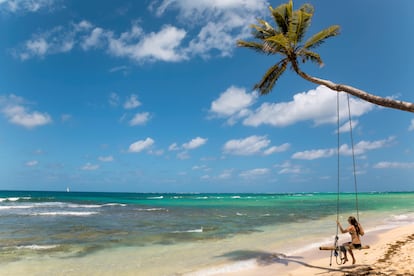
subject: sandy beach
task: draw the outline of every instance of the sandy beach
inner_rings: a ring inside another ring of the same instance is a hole
[[[332,264],[330,267],[330,251],[313,250],[297,256],[287,256],[281,253],[270,254],[259,256],[256,261],[259,267],[252,269],[229,273],[219,274],[222,275],[256,276],[279,275],[294,276],[311,275],[327,275],[331,276],[348,275],[399,275],[403,276],[414,275],[414,257],[412,252],[414,252],[414,225],[408,225],[385,231],[384,230],[367,233],[365,243],[370,245],[370,249],[364,250],[354,250],[356,261],[355,266],[349,263],[342,265],[338,265],[334,256],[332,258]]]

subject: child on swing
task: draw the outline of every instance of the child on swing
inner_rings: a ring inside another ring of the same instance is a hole
[[[355,264],[355,259],[354,255],[352,251],[352,248],[358,249],[361,248],[361,243],[360,236],[364,235],[364,231],[360,224],[358,222],[355,217],[351,216],[348,219],[349,226],[345,229],[343,229],[339,221],[337,221],[337,225],[339,226],[341,233],[350,233],[351,237],[351,242],[344,243],[343,246],[346,246],[348,249],[348,251],[351,256],[353,261],[352,264]],[[346,249],[343,250],[344,254],[343,263],[344,264],[348,261]]]

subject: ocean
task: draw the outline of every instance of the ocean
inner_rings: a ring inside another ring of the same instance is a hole
[[[367,232],[414,223],[414,193],[359,193],[357,202],[354,194],[340,194],[338,202],[335,193],[255,194],[215,194],[129,193],[59,192],[32,191],[0,191],[0,273],[12,271],[29,275],[211,275],[221,272],[232,271],[258,265],[254,257],[261,252],[277,253],[294,255],[313,248],[317,249],[319,244],[332,242],[336,232],[337,214],[344,226],[349,215],[356,215],[356,203],[358,203],[360,221]],[[22,267],[30,267],[29,271],[21,271]]]

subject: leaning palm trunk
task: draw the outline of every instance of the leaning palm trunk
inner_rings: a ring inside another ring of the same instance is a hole
[[[309,75],[302,71],[300,69],[298,66],[293,65],[294,71],[303,78],[311,82],[319,85],[323,85],[335,91],[340,92],[344,92],[352,95],[361,99],[380,106],[401,110],[403,111],[414,112],[414,103],[396,100],[394,99],[380,97],[361,90],[348,85],[341,84],[337,84],[331,81],[314,77]]]

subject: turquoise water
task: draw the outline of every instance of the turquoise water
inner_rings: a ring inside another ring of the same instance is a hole
[[[162,194],[116,193],[0,191],[0,263],[8,263],[26,259],[38,255],[60,258],[81,257],[107,250],[115,250],[121,248],[136,248],[149,251],[158,248],[187,246],[188,243],[198,243],[211,244],[237,237],[246,237],[263,233],[268,229],[279,229],[278,233],[273,235],[273,239],[296,239],[292,229],[310,237],[312,233],[304,234],[309,227],[317,226],[323,228],[334,220],[337,212],[337,194],[312,193],[300,194]],[[384,224],[414,222],[414,193],[359,193],[358,198],[359,211],[365,222],[372,217]],[[345,217],[356,212],[355,194],[340,194],[339,213]]]

